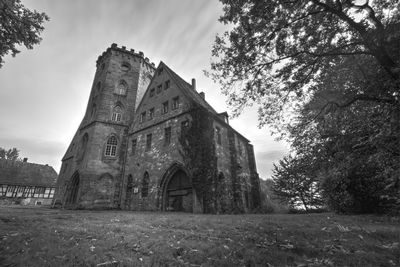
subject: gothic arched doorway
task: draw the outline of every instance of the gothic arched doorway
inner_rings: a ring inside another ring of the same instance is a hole
[[[79,173],[76,172],[71,179],[71,181],[67,191],[65,205],[71,205],[76,203],[79,188],[79,184],[80,180],[79,177]]]
[[[173,168],[166,172],[163,188],[163,198],[162,209],[165,211],[193,212],[193,189],[192,185],[191,180],[185,171],[181,169],[177,168]]]

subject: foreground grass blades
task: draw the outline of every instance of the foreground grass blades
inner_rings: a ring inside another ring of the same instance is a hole
[[[263,215],[203,215],[179,213],[155,213],[116,211],[85,211],[55,210],[44,208],[4,207],[0,208],[0,266],[400,266],[400,218],[371,216],[342,216],[329,213],[292,215],[281,214]]]

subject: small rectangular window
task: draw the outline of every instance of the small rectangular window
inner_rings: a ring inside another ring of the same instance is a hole
[[[168,113],[169,105],[168,101],[167,101],[163,103],[163,114],[164,114]]]
[[[161,84],[157,86],[157,94],[161,93],[162,91],[162,84]]]
[[[153,97],[155,94],[155,88],[152,88],[150,91],[150,97]]]
[[[131,145],[132,151],[132,155],[135,155],[136,153],[137,143],[137,139],[133,139],[135,140],[132,140],[132,147]]]
[[[149,120],[152,120],[154,117],[154,108],[151,108],[149,111]]]
[[[164,129],[165,133],[164,131],[164,145],[166,146],[170,144],[171,142],[171,127],[168,127]]]
[[[222,142],[221,137],[221,131],[219,127],[216,127],[216,132],[217,142],[220,146]]]
[[[158,71],[158,75],[161,75],[163,72],[163,68],[160,68]]]
[[[151,150],[152,140],[152,134],[148,134],[146,137],[146,151],[150,151]]]
[[[146,112],[142,112],[144,113],[141,113],[140,118],[140,123],[143,123],[145,120]]]
[[[170,86],[170,80],[167,80],[165,83],[165,90],[169,88]]]
[[[173,97],[172,106],[172,110],[178,109],[179,107],[179,96],[178,96],[174,98]]]

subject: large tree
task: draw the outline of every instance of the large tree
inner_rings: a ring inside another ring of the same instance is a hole
[[[261,1],[238,1],[224,1],[224,14],[220,20],[225,23],[233,23],[233,28],[222,37],[217,37],[213,51],[214,59],[211,75],[221,83],[223,90],[239,112],[243,106],[256,102],[259,106],[260,122],[269,124],[291,143],[296,158],[286,163],[288,169],[296,169],[296,162],[306,156],[311,159],[308,164],[313,172],[308,172],[308,179],[318,173],[318,182],[328,204],[338,212],[400,212],[400,51],[400,14],[398,1],[353,1],[349,0],[323,1],[285,1],[281,0]],[[305,177],[297,176],[297,182]]]
[[[282,127],[285,120],[286,111],[291,110],[294,105],[301,103],[311,95],[318,92],[326,77],[330,75],[333,62],[339,60],[354,59],[351,68],[362,68],[362,62],[359,58],[373,59],[372,71],[379,72],[385,81],[385,85],[371,90],[362,91],[351,88],[340,98],[327,96],[327,102],[333,102],[344,107],[358,101],[372,101],[399,104],[399,83],[400,67],[398,58],[399,42],[400,24],[399,4],[397,0],[358,1],[352,0],[313,0],[309,1],[265,0],[238,0],[234,1],[220,0],[224,5],[224,13],[219,20],[234,27],[222,36],[217,36],[213,49],[214,60],[211,67],[211,76],[221,83],[222,90],[229,98],[230,104],[235,107],[235,112],[240,112],[242,107],[255,102],[259,104],[260,122]],[[372,70],[361,70],[368,72]]]
[[[13,56],[20,52],[18,46],[24,45],[28,49],[32,49],[34,45],[39,44],[42,39],[40,37],[40,33],[44,30],[43,23],[50,18],[44,13],[37,12],[36,10],[32,11],[28,9],[18,0],[2,0],[0,3],[0,68],[3,63],[3,57],[9,53]]]

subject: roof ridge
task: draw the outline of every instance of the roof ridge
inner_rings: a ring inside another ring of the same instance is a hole
[[[163,62],[161,60],[161,62],[169,73],[171,77],[179,87],[184,87],[180,89],[185,92],[186,92],[188,97],[193,99],[194,100],[199,104],[211,112],[215,114],[218,114],[210,104],[203,98],[200,95],[197,91],[192,88],[192,85],[187,82],[176,73],[168,66]]]

